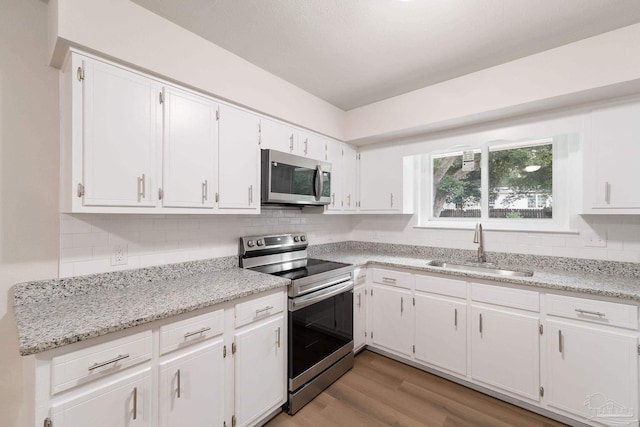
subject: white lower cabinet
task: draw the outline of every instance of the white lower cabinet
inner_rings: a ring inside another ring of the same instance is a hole
[[[376,346],[382,347],[388,350],[410,356],[413,348],[413,334],[414,320],[412,302],[412,292],[409,290],[393,288],[389,286],[379,285],[374,284],[372,287],[372,294],[371,298],[373,318],[372,319],[372,343]]]
[[[638,415],[638,333],[610,328],[595,327],[564,321],[548,320],[546,325],[547,401],[549,406],[598,422],[610,425],[637,425]]]
[[[466,375],[467,355],[467,305],[465,300],[459,301],[449,298],[424,294],[416,292],[415,301],[415,359],[462,375]]]
[[[225,405],[225,380],[224,343],[221,338],[217,341],[195,351],[179,356],[160,364],[159,383],[159,427],[198,427],[208,425],[223,425]]]
[[[285,397],[286,387],[286,368],[285,326],[284,315],[280,314],[267,320],[254,323],[237,331],[235,337],[235,421],[234,425],[240,427],[254,425],[267,413],[282,404]]]
[[[83,393],[53,405],[51,409],[51,417],[52,425],[56,427],[146,427],[152,425],[150,410],[151,394],[152,390],[151,369],[147,368],[143,371],[123,379],[91,387]]]
[[[354,287],[353,299],[354,307],[353,333],[354,347],[354,351],[358,351],[365,345],[366,341],[366,286],[364,284]]]
[[[476,380],[535,401],[539,401],[540,390],[539,339],[539,320],[537,315],[528,314],[500,309],[495,309],[472,305],[471,310],[472,319],[471,324],[471,377]]]

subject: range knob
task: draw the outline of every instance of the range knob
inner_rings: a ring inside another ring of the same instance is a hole
[[[252,240],[248,240],[247,242],[247,246],[249,247],[253,247],[255,246],[255,242]]]
[[[258,241],[257,239],[257,245],[260,246],[264,246],[264,244],[265,244],[263,239],[259,239]]]
[[[301,235],[300,238],[300,239],[302,242],[306,241],[306,237],[305,235]]]
[[[293,240],[295,241],[293,242],[298,242],[300,241],[300,237],[298,236],[294,236]]]

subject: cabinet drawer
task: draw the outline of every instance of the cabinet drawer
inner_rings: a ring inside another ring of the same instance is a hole
[[[354,270],[354,276],[355,286],[362,285],[366,284],[367,274],[367,269],[365,268],[358,268]]]
[[[438,276],[415,275],[415,291],[428,292],[448,296],[460,298],[467,298],[467,283],[464,281],[440,277]]]
[[[412,274],[398,271],[375,268],[373,270],[373,282],[386,285],[409,289],[411,288],[411,275]]]
[[[217,310],[217,311],[200,315],[166,325],[160,327],[160,353],[164,354],[177,349],[221,335],[224,331],[224,310]]]
[[[472,300],[485,303],[520,309],[539,312],[540,308],[538,292],[497,286],[473,283],[471,289],[471,296]]]
[[[547,313],[551,315],[601,324],[638,330],[638,307],[633,305],[624,304],[601,301],[579,298],[556,295],[546,295],[547,307]]]
[[[123,370],[130,366],[149,360],[152,352],[152,331],[145,331],[139,333],[58,356],[52,358],[52,394],[58,393],[65,390]]]
[[[277,293],[275,294],[269,295],[257,298],[246,302],[240,303],[235,306],[235,326],[238,327],[242,326],[280,312],[284,310],[284,297],[282,293]]]

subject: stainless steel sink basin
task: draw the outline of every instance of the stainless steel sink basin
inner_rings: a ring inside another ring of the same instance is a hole
[[[516,277],[532,277],[534,272],[526,270],[513,270],[501,268],[491,263],[457,263],[439,260],[433,260],[428,263],[429,266],[458,270],[470,271]]]

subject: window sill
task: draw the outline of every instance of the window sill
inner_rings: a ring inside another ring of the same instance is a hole
[[[547,233],[577,235],[581,233],[578,230],[562,227],[554,223],[543,224],[527,222],[519,222],[511,224],[502,222],[481,221],[471,220],[466,221],[430,221],[416,225],[412,228],[419,229],[440,229],[463,230],[473,230],[479,221],[482,225],[484,231],[502,231],[515,232],[538,233]]]

